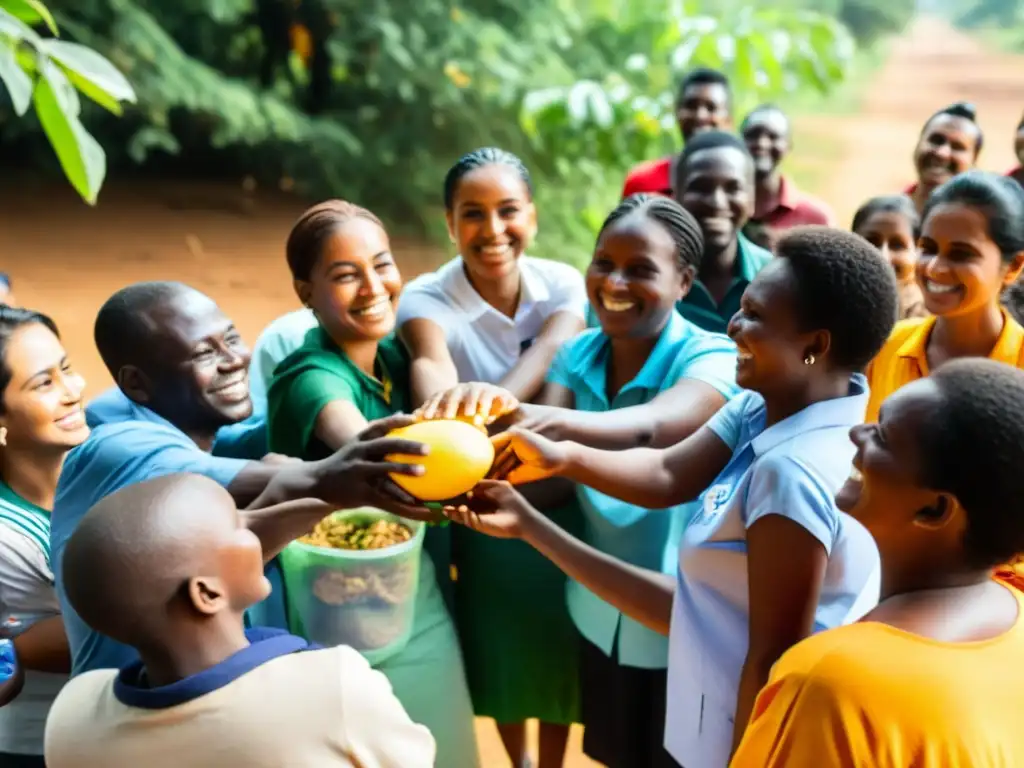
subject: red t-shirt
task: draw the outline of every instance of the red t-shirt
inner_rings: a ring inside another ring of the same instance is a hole
[[[672,182],[671,173],[674,160],[674,155],[657,160],[646,161],[635,166],[628,172],[623,189],[623,198],[639,193],[652,193],[667,196],[672,196]]]

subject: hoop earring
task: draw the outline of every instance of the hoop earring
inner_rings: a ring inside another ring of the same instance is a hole
[[[816,361],[814,354],[808,354],[803,361],[806,366],[814,365]]]

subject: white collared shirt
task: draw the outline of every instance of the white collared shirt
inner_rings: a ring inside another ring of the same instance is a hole
[[[514,318],[509,318],[488,304],[473,287],[466,275],[461,257],[456,257],[434,272],[422,275],[407,285],[399,301],[398,327],[411,320],[421,318],[433,321],[444,330],[448,347],[461,381],[499,382],[511,369],[540,332],[548,318],[559,312],[570,312],[583,320],[586,312],[586,292],[582,275],[572,266],[549,260],[523,256],[519,260],[522,288],[520,301]]]

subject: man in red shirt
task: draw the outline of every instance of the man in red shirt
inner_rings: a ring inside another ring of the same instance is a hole
[[[906,188],[903,192],[911,197],[920,216],[932,191],[955,176],[974,167],[983,145],[983,133],[978,123],[975,106],[962,101],[946,107],[932,115],[924,125],[914,153],[914,162],[918,175],[918,181]]]
[[[706,68],[698,68],[687,74],[680,83],[676,103],[676,115],[679,128],[684,144],[695,134],[708,130],[730,128],[732,123],[730,86],[727,77],[719,71]],[[672,196],[673,170],[677,155],[667,157],[638,164],[629,171],[623,188],[623,198],[642,192]]]
[[[834,225],[835,219],[831,209],[823,202],[798,190],[792,180],[781,174],[780,165],[791,149],[791,128],[789,119],[778,106],[767,104],[757,107],[745,117],[739,131],[754,161],[756,198],[751,224],[752,228],[760,230],[763,240],[760,244],[770,248],[777,236],[786,229],[802,225]]]

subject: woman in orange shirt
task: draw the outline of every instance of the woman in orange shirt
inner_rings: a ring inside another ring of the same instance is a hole
[[[1024,579],[1000,565],[1024,551],[1024,471],[1024,371],[977,357],[952,362],[928,378],[913,382],[885,401],[880,423],[857,426],[850,433],[857,450],[852,475],[836,497],[837,505],[869,528],[879,548],[882,566],[882,602],[859,623],[819,633],[795,646],[780,659],[756,702],[751,721],[731,765],[735,768],[860,768],[1009,768],[1024,765],[1024,732],[1019,691],[1024,687]]]
[[[1024,328],[1009,315],[1000,302],[1003,289],[1014,282],[1024,267],[1024,190],[1010,179],[988,172],[972,171],[959,175],[935,190],[925,208],[915,274],[930,317],[900,321],[867,370],[871,392],[865,421],[877,421],[880,404],[901,386],[923,377],[949,359],[972,356],[985,357],[1017,367],[1024,367]]]

